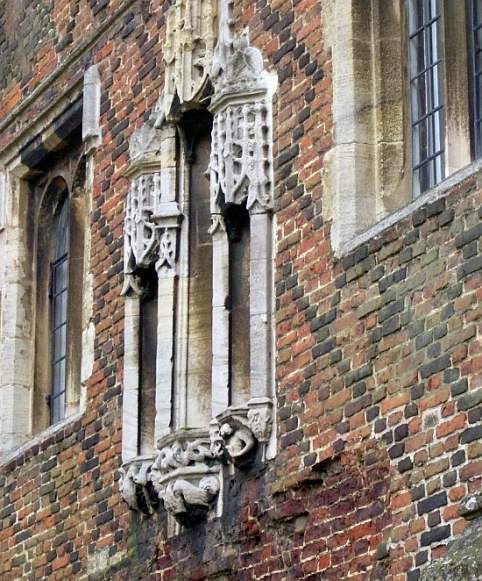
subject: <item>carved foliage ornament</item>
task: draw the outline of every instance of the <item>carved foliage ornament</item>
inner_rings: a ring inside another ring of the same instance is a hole
[[[176,94],[181,104],[189,103],[198,99],[207,80],[212,61],[216,37],[216,22],[217,0],[176,0],[168,12],[166,26],[166,37],[163,49],[163,56],[165,64],[165,74],[164,91],[160,106],[165,116],[169,116]]]
[[[210,170],[212,205],[212,213],[219,213],[221,209],[220,204],[238,204],[246,203],[248,210],[256,206],[267,211],[271,206],[272,195],[271,134],[269,123],[271,112],[270,105],[264,100],[241,104],[228,104],[214,116]]]
[[[161,168],[162,128],[157,127],[155,114],[150,120],[135,131],[130,139],[129,150],[131,163],[128,174],[130,181],[124,226],[124,271],[126,278],[123,294],[136,290],[132,284],[133,276],[137,271],[155,264],[160,277],[169,277],[175,275],[177,244],[177,229],[180,213],[176,203],[164,204],[162,182],[164,178]],[[169,211],[158,216],[158,209],[169,205]]]
[[[154,469],[164,475],[175,469],[186,467],[198,463],[203,463],[213,458],[210,448],[210,441],[208,437],[201,438],[190,440],[185,440],[177,439],[172,443],[163,447],[160,451],[154,464]]]

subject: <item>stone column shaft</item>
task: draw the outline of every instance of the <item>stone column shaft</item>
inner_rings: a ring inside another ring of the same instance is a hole
[[[173,386],[174,338],[175,292],[176,280],[174,276],[160,276],[158,287],[158,315],[157,338],[156,375],[156,404],[155,437],[156,442],[161,437],[169,433],[172,425],[173,400],[172,402]]]
[[[139,422],[140,370],[139,366],[140,358],[140,296],[134,295],[125,298],[124,345],[124,378],[123,409],[122,462],[127,462],[139,454]]]
[[[228,307],[229,293],[229,244],[227,234],[220,221],[212,233],[213,247],[213,267],[212,330],[212,413],[214,418],[230,405],[229,381],[230,349],[230,316]],[[218,216],[219,221],[223,219]]]
[[[272,284],[271,267],[271,217],[269,213],[252,213],[250,219],[251,230],[250,257],[250,364],[251,400],[271,397],[271,358],[272,354],[271,307],[271,288]]]

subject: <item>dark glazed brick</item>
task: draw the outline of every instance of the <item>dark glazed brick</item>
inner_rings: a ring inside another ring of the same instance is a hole
[[[482,425],[474,427],[471,427],[467,429],[462,433],[460,441],[461,441],[461,444],[466,444],[476,440],[482,439]]]
[[[398,463],[398,470],[402,473],[412,469],[413,465],[412,460],[408,457],[406,457]]]
[[[482,401],[482,388],[478,389],[478,390],[465,393],[462,397],[460,397],[457,403],[457,407],[458,411],[466,411],[470,409],[479,405]],[[463,380],[465,381],[465,387],[467,384],[467,380]]]
[[[427,364],[421,366],[420,370],[420,374],[423,379],[427,378],[434,374],[444,370],[445,369],[450,366],[450,357],[447,355],[443,355],[443,356]]]
[[[384,431],[386,428],[387,422],[386,418],[381,418],[375,421],[375,423],[374,428],[375,426],[375,433],[379,433]]]
[[[419,502],[417,507],[419,516],[432,511],[443,506],[447,505],[447,493],[444,491],[437,494],[431,496]]]
[[[411,495],[412,501],[416,501],[422,499],[425,495],[425,486],[426,485],[422,484],[418,486],[411,489]]]
[[[452,467],[456,467],[464,463],[466,458],[465,451],[463,450],[458,450],[458,451],[451,455],[451,465]]]
[[[399,443],[392,446],[389,450],[389,455],[391,459],[394,459],[401,456],[404,452],[404,445],[403,443]]]
[[[427,518],[427,522],[428,526],[432,528],[437,525],[441,523],[441,518],[440,511],[434,511],[429,514]]]
[[[408,425],[406,424],[402,424],[404,425],[397,426],[394,431],[394,435],[395,441],[399,441],[405,439],[408,435]]]
[[[411,396],[412,400],[417,400],[421,398],[424,394],[425,392],[425,388],[423,384],[418,384],[411,389]]]
[[[466,392],[468,388],[468,384],[467,379],[464,378],[451,386],[451,391],[452,397],[455,397],[462,394]]]
[[[426,546],[438,542],[442,541],[450,536],[450,525],[445,525],[447,526],[443,526],[435,528],[430,531],[422,533],[421,538],[421,545]]]

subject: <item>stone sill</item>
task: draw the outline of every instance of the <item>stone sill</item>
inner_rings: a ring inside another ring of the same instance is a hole
[[[56,435],[66,428],[72,426],[82,418],[84,414],[83,410],[69,416],[63,420],[47,428],[34,436],[24,444],[19,447],[7,452],[4,456],[0,456],[0,471],[13,462],[17,460],[22,456],[28,457],[30,452],[34,447],[38,447],[40,451],[48,440]],[[35,456],[37,454],[32,454],[31,457]]]
[[[409,204],[390,214],[366,230],[345,242],[340,247],[335,254],[338,259],[344,257],[363,244],[384,233],[386,230],[400,222],[422,207],[444,197],[448,196],[453,188],[459,185],[466,180],[480,173],[482,169],[482,159],[478,159],[469,165],[454,173],[433,188],[424,193],[419,196]]]

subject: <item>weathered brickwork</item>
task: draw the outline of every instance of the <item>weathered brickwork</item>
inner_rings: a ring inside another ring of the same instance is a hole
[[[87,409],[79,420],[24,449],[0,468],[0,579],[240,579],[387,579],[415,581],[428,563],[444,556],[449,541],[461,536],[468,523],[458,512],[462,498],[482,490],[481,200],[482,176],[476,173],[339,259],[330,250],[330,223],[322,219],[324,155],[332,145],[331,55],[325,47],[323,14],[320,0],[245,0],[235,3],[236,29],[249,28],[251,43],[262,51],[267,69],[277,71],[279,86],[274,99],[274,141],[276,213],[276,378],[278,453],[274,460],[237,470],[225,482],[224,516],[169,539],[163,507],[150,519],[130,511],[118,493],[122,430],[123,340],[123,234],[129,137],[154,107],[163,85],[162,43],[168,2],[157,0],[24,1],[13,11],[5,0],[0,7],[0,151],[14,141],[18,133],[39,117],[45,106],[80,83],[86,66],[97,62],[102,82],[101,118],[102,145],[96,153],[91,222],[91,255],[94,283],[95,363],[87,390]],[[32,95],[49,73],[53,75],[48,87]],[[67,60],[83,42],[83,53]]]

